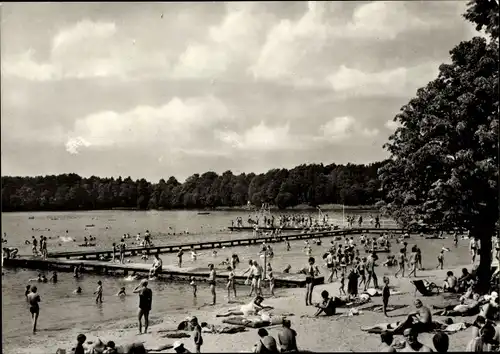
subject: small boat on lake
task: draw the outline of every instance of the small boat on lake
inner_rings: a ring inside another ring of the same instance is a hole
[[[198,212],[198,215],[208,215],[211,213],[209,212]]]

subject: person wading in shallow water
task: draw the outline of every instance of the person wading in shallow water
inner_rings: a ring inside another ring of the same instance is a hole
[[[37,288],[38,287],[35,286],[31,287],[31,291],[32,292],[27,295],[27,299],[30,305],[30,311],[32,319],[32,329],[34,335],[36,332],[37,320],[38,320],[40,308],[39,307],[39,303],[41,300],[40,296],[37,293]]]
[[[149,325],[149,315],[152,305],[152,291],[147,287],[148,283],[147,279],[143,279],[140,284],[140,285],[135,288],[133,292],[139,294],[139,309],[138,313],[139,329],[139,334],[142,334],[142,318],[144,315],[144,333],[146,333]]]
[[[210,275],[209,273],[208,283],[209,283],[212,296],[212,305],[215,305],[216,303],[216,292],[215,288],[216,284],[216,272],[213,264],[211,262],[209,265]]]

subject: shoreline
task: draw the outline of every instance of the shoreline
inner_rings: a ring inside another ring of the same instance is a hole
[[[221,207],[209,208],[177,209],[145,209],[120,207],[105,209],[83,209],[41,210],[24,211],[8,210],[2,211],[2,213],[50,213],[73,212],[111,211],[135,211],[139,212],[158,211],[181,211],[204,212],[234,211],[249,212],[257,212],[261,209],[254,207],[250,209],[246,206],[219,206]],[[350,211],[371,211],[379,213],[381,211],[374,205],[365,205],[351,206],[339,204],[326,204],[324,205],[319,205],[322,211],[339,211],[343,210]],[[270,211],[279,212],[285,212],[290,211],[294,212],[301,211],[317,211],[316,207],[305,205],[298,205],[284,209],[280,209],[275,206],[270,206]]]
[[[397,310],[390,313],[391,318],[386,318],[381,314],[365,310],[360,316],[324,318],[301,318],[301,315],[312,314],[314,309],[303,304],[304,289],[281,289],[282,296],[275,298],[268,298],[266,290],[264,303],[274,307],[276,312],[293,312],[294,316],[287,317],[292,321],[292,326],[298,333],[297,341],[300,349],[315,351],[331,351],[332,345],[336,345],[336,351],[372,351],[380,345],[379,336],[361,331],[359,327],[384,322],[394,322],[403,319],[410,310],[414,299],[413,288],[408,278],[396,278],[389,276],[391,285],[398,289],[403,294],[391,296],[390,304],[405,304],[411,306],[405,309]],[[151,315],[153,323],[148,334],[137,335],[137,318],[132,318],[100,324],[85,333],[88,341],[95,341],[98,337],[104,342],[112,340],[119,345],[135,342],[145,342],[146,349],[172,343],[177,339],[162,338],[162,330],[175,327],[188,316],[197,316],[200,322],[206,322],[210,324],[222,324],[221,319],[214,316],[223,309],[238,306],[234,303],[228,303],[225,297],[225,292],[218,292],[218,305],[212,306],[201,306],[191,310],[172,310],[155,313],[153,308]],[[203,333],[204,341],[202,352],[251,352],[253,346],[258,340],[257,329],[248,329],[244,332],[235,334],[211,334]],[[81,331],[70,329],[66,331],[54,333],[42,338],[39,333],[30,339],[30,344],[26,349],[8,345],[8,353],[31,354],[54,352],[59,348],[69,349],[75,345],[76,337]],[[431,269],[418,272],[417,279],[426,278],[439,284],[444,280],[446,272],[450,270],[459,275],[462,267],[472,267],[471,263],[442,270]],[[471,337],[470,328],[457,334],[450,334],[450,351],[463,351]],[[313,295],[314,301],[318,301],[322,290],[328,290],[332,296],[339,296],[339,281],[333,283],[315,286]],[[441,295],[430,297],[420,297],[424,303],[429,306],[446,302]],[[431,334],[423,334],[418,337],[423,343],[432,347]],[[195,348],[191,338],[180,339],[190,351]],[[247,303],[251,298],[240,293],[237,302]],[[473,321],[473,317],[455,317],[454,322]],[[276,336],[280,326],[273,326],[268,329],[271,335]],[[381,304],[381,298],[375,296],[370,304]],[[198,291],[208,292],[208,286],[200,286]],[[339,314],[348,311],[344,308],[339,308]],[[324,321],[328,321],[329,326],[324,326]],[[43,337],[43,327],[40,332]]]

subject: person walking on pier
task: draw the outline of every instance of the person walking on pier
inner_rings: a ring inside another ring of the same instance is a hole
[[[39,307],[39,303],[41,300],[40,296],[37,292],[37,288],[38,287],[35,286],[31,287],[31,291],[32,292],[27,295],[27,299],[30,305],[30,311],[32,319],[32,329],[34,335],[36,332],[37,320],[38,320],[40,308]]]
[[[216,303],[216,288],[215,290],[216,282],[216,272],[213,264],[211,262],[209,265],[210,274],[209,272],[208,284],[209,283],[212,296],[212,305],[215,305]]]
[[[139,329],[139,334],[142,334],[142,317],[144,317],[144,333],[146,333],[149,325],[149,315],[152,305],[152,290],[147,287],[148,283],[147,279],[143,279],[137,287],[132,291],[139,294],[139,309],[138,313]]]

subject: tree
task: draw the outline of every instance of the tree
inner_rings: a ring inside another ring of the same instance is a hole
[[[384,208],[403,225],[411,222],[424,223],[441,229],[460,228],[469,230],[470,235],[481,241],[480,262],[478,270],[480,292],[488,291],[491,271],[491,239],[495,232],[495,224],[498,219],[498,177],[499,128],[498,83],[498,42],[494,40],[487,41],[483,38],[475,37],[471,41],[463,42],[450,51],[452,63],[440,65],[438,77],[425,87],[418,90],[416,97],[403,107],[395,119],[400,125],[384,147],[390,152],[392,158],[378,171],[385,194]],[[469,3],[468,18],[479,18],[472,15],[471,9],[482,1]]]

